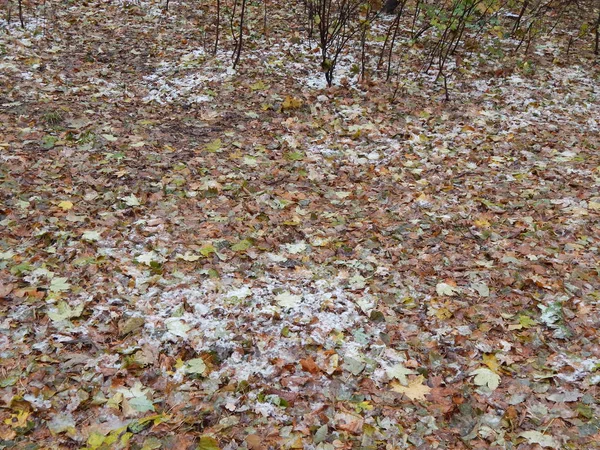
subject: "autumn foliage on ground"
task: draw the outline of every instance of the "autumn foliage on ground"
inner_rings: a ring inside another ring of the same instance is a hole
[[[172,2],[91,0],[83,2],[1,2],[0,32],[0,448],[105,449],[593,449],[600,443],[600,339],[600,74],[594,49],[599,5],[589,2],[404,1],[384,15],[379,4],[340,0]],[[320,11],[329,3],[333,15],[326,20]]]

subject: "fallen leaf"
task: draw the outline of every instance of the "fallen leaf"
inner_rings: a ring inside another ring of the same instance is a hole
[[[360,416],[343,412],[339,413],[335,414],[334,419],[336,428],[339,430],[346,431],[352,434],[357,434],[363,429],[364,419]]]
[[[51,280],[50,284],[49,289],[52,292],[62,292],[67,291],[71,288],[71,284],[66,281],[69,280],[65,277],[55,277]]]
[[[297,306],[301,302],[302,298],[301,296],[292,294],[288,291],[279,294],[275,297],[275,301],[276,301],[278,305],[284,308],[293,308]]]
[[[185,369],[186,373],[193,374],[203,375],[206,371],[207,367],[203,359],[201,358],[195,358],[187,361],[185,365]]]
[[[252,434],[247,436],[245,440],[248,448],[250,450],[266,450],[267,446],[264,443],[263,438],[256,434]]]
[[[456,295],[459,291],[460,290],[456,287],[444,282],[436,284],[436,291],[438,295],[452,296]]]
[[[99,241],[101,237],[101,233],[97,231],[86,231],[82,234],[82,238],[85,240],[90,241]]]
[[[399,363],[393,366],[386,368],[386,372],[389,378],[396,378],[401,384],[406,386],[408,384],[407,375],[417,374],[412,370],[407,368],[403,365]]]
[[[73,208],[74,204],[70,201],[60,201],[57,206],[65,211],[67,211]]]
[[[220,450],[220,448],[218,442],[215,438],[208,436],[201,436],[199,442],[198,447],[197,445],[196,450]]]
[[[407,387],[395,382],[392,383],[392,390],[403,394],[407,396],[410,400],[425,400],[426,395],[431,391],[431,388],[424,384],[424,378],[421,374],[409,382]]]
[[[560,444],[551,436],[545,435],[539,431],[531,430],[533,431],[528,431],[520,433],[519,436],[525,438],[529,444],[537,444],[542,447],[559,448]]]
[[[136,206],[140,206],[140,202],[138,198],[133,194],[129,194],[131,195],[123,197],[120,199],[123,200],[127,206],[133,207]]]
[[[483,357],[483,363],[491,370],[496,373],[497,373],[499,368],[499,364],[497,360],[496,355],[492,353],[488,354],[484,354]]]
[[[301,358],[300,363],[303,369],[304,370],[310,373],[315,374],[319,372],[319,368],[315,362],[312,358],[305,358],[307,359],[302,359]]]
[[[469,375],[475,376],[474,383],[479,386],[487,386],[490,390],[494,390],[500,385],[501,377],[488,368],[480,368],[471,372]]]
[[[231,250],[237,252],[245,251],[252,246],[252,241],[248,240],[249,239],[244,239],[235,244],[231,247]]]
[[[60,301],[57,306],[50,310],[47,314],[50,319],[54,321],[61,321],[73,318],[79,317],[82,313],[84,308],[84,303],[72,308],[69,304],[64,301]]]
[[[167,330],[172,334],[179,337],[186,338],[187,336],[187,332],[191,329],[190,325],[189,325],[180,319],[167,319],[166,324]]]
[[[300,108],[303,104],[302,100],[295,97],[290,96],[286,96],[281,106],[283,111],[287,111],[296,109]]]
[[[0,281],[0,299],[3,299],[7,297],[13,290],[15,286],[14,284],[10,283],[6,283],[6,284],[2,281]]]

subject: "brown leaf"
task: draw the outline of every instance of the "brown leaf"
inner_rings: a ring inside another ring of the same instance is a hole
[[[5,298],[13,291],[14,287],[14,285],[10,283],[6,284],[0,281],[0,299],[4,299]]]
[[[304,371],[306,371],[312,374],[315,374],[319,372],[319,368],[315,362],[311,357],[308,358],[300,360],[300,363]]]
[[[247,436],[245,440],[249,450],[266,450],[267,447],[264,443],[263,439],[259,436],[255,434],[254,434]]]
[[[352,434],[357,434],[361,431],[363,427],[364,421],[361,417],[353,414],[347,413],[339,413],[335,415],[336,428],[339,430],[346,431]]]

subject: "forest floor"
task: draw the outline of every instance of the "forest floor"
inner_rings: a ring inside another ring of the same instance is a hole
[[[156,2],[123,3],[92,0],[53,11],[52,17],[26,17],[26,28],[3,22],[0,34],[0,448],[263,449],[273,448],[326,449],[598,448],[600,441],[600,96],[599,69],[583,46],[566,55],[563,43],[549,39],[537,43],[529,56],[509,63],[474,58],[451,81],[449,102],[432,79],[404,74],[391,84],[375,80],[359,84],[343,59],[333,88],[324,87],[312,44],[283,8],[268,12],[269,35],[251,34],[237,68],[232,70],[230,44],[225,38],[216,56],[202,34],[200,15],[187,3],[172,2],[166,15]],[[261,28],[260,8],[250,9],[250,22]]]

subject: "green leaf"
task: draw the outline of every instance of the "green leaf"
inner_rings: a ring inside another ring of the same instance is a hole
[[[438,295],[452,296],[456,295],[456,293],[460,290],[456,287],[451,285],[444,282],[436,284],[436,291]]]
[[[96,241],[100,240],[101,236],[101,233],[97,231],[89,230],[91,231],[85,231],[82,236],[82,240],[83,239],[87,241]]]
[[[185,369],[186,373],[192,374],[196,374],[201,375],[205,373],[207,366],[202,358],[195,358],[187,361]]]
[[[125,197],[120,198],[125,202],[126,205],[132,207],[141,205],[140,204],[140,202],[138,198],[133,194],[130,195]]]
[[[478,294],[482,297],[489,297],[490,293],[489,287],[488,287],[486,283],[482,282],[475,282],[471,284],[471,286],[474,290],[478,292]]]
[[[143,412],[154,411],[154,407],[152,402],[145,396],[140,396],[138,397],[134,397],[128,400],[129,405],[135,410],[139,412]]]
[[[523,314],[519,316],[519,324],[524,328],[529,328],[534,326],[538,323],[533,319],[527,315]]]
[[[42,138],[41,144],[44,149],[48,150],[54,147],[58,139],[56,136],[47,135]]]
[[[216,248],[213,246],[209,244],[200,248],[199,253],[205,257],[207,257],[211,254],[216,252]]]
[[[0,260],[10,260],[15,254],[13,251],[9,250],[5,252],[0,252]]]
[[[49,289],[51,292],[62,292],[70,290],[71,284],[67,282],[67,278],[65,277],[56,277],[54,278],[53,278],[50,284]]]
[[[60,321],[67,320],[72,318],[79,317],[82,313],[84,308],[84,304],[81,304],[72,309],[69,304],[64,301],[60,301],[54,311],[49,311],[47,314],[50,319],[54,321]]]
[[[285,156],[286,159],[290,161],[300,161],[304,159],[304,154],[298,151],[293,151],[295,152],[288,152]]]
[[[412,370],[407,368],[401,364],[397,364],[393,366],[386,368],[387,375],[391,378],[395,378],[400,381],[400,383],[404,385],[408,385],[407,375],[416,374],[416,372]]]
[[[471,376],[475,375],[474,383],[479,386],[486,386],[492,391],[496,389],[499,385],[501,380],[500,376],[491,370],[487,368],[480,368],[470,373]]]
[[[186,338],[187,336],[187,332],[191,329],[190,325],[186,324],[186,323],[179,319],[174,319],[166,323],[167,330],[174,335],[179,337]]]
[[[202,255],[198,255],[193,253],[189,251],[188,251],[184,254],[177,254],[176,257],[185,261],[190,262],[194,262],[200,259]]]
[[[350,372],[355,376],[357,376],[365,369],[366,365],[365,363],[359,360],[349,357],[345,357],[342,366],[342,368]]]
[[[221,148],[222,147],[222,143],[221,139],[217,139],[205,145],[205,150],[212,153],[218,152]]]
[[[220,448],[217,440],[212,437],[208,436],[202,436],[200,439],[199,444],[196,450],[220,450]]]
[[[260,80],[255,83],[249,86],[252,91],[260,91],[265,90],[269,87],[262,81]]]
[[[328,435],[328,427],[327,425],[323,425],[316,431],[313,440],[315,444],[318,444],[326,440],[326,439]]]
[[[135,258],[138,263],[140,263],[144,264],[148,266],[151,266],[153,262],[157,262],[158,263],[162,262],[163,258],[154,251],[151,251],[143,253]]]
[[[88,448],[92,449],[96,449],[100,447],[104,442],[105,438],[106,437],[98,432],[94,431],[89,435],[87,442]]]
[[[6,387],[15,385],[18,380],[19,380],[19,376],[17,375],[10,375],[6,377],[1,379],[0,380],[0,388],[4,388]]]
[[[231,247],[231,250],[237,252],[246,250],[252,246],[252,242],[248,239],[244,239]]]
[[[541,446],[541,447],[560,448],[560,445],[552,436],[546,435],[538,431],[533,430],[520,433],[519,436],[525,438],[529,444],[537,444]]]
[[[107,141],[111,142],[115,142],[119,139],[118,138],[110,134],[102,134],[102,138],[103,136]]]

